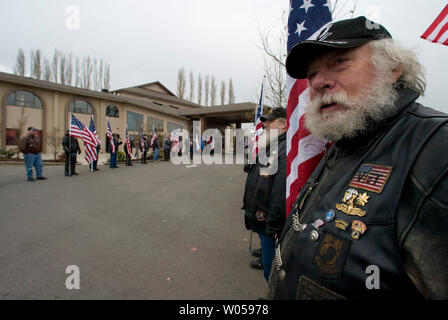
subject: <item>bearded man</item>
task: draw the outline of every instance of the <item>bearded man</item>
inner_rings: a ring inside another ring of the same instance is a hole
[[[444,153],[448,145],[448,115],[423,106],[414,101],[425,91],[425,82],[421,66],[412,51],[402,48],[384,27],[362,17],[330,23],[318,31],[312,39],[300,43],[291,49],[286,60],[287,71],[293,78],[308,78],[311,102],[305,111],[306,125],[315,137],[326,139],[333,144],[302,189],[288,217],[281,235],[276,242],[276,252],[271,274],[268,297],[275,299],[371,299],[404,298],[448,299],[448,251],[446,245],[448,238],[448,158]]]

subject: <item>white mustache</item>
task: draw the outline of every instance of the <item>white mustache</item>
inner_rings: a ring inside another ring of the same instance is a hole
[[[319,95],[315,96],[311,102],[310,107],[322,109],[321,108],[327,105],[336,104],[342,105],[351,108],[352,103],[345,92],[339,92],[335,93],[326,93],[322,95]]]

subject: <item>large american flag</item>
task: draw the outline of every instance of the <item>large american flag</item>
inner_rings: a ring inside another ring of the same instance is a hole
[[[97,131],[94,124],[93,116],[91,116],[91,118],[89,126],[89,131],[95,136],[97,140],[97,144],[95,145],[88,143],[84,142],[85,146],[85,157],[86,161],[90,164],[97,160],[98,160],[97,145],[99,145],[100,141],[97,135]]]
[[[442,43],[440,44],[448,45],[448,4],[445,7],[436,19],[424,33],[421,37],[422,38],[432,42]]]
[[[263,124],[260,118],[261,118],[263,111],[263,84],[262,84],[260,97],[259,104],[256,106],[254,124],[254,130],[255,130],[253,139],[252,156],[252,160],[255,164],[259,149],[258,144],[259,136],[261,136],[263,132]]]
[[[287,90],[288,94],[287,113],[288,122],[287,141],[287,169],[286,202],[286,211],[288,215],[297,197],[299,192],[322,157],[326,142],[314,139],[304,125],[304,111],[306,106],[310,100],[307,80],[301,79],[294,79],[287,75]],[[288,36],[287,49],[288,53],[294,45],[309,38],[323,26],[331,21],[330,5],[328,0],[290,0],[290,13],[288,21]]]
[[[112,132],[109,120],[108,119],[108,124],[107,128],[106,135],[110,142],[110,146],[112,154],[113,153],[115,153],[115,145],[113,139],[113,132]]]
[[[132,152],[130,144],[130,138],[128,132],[128,128],[126,125],[126,146],[127,152],[130,158],[132,154]]]
[[[82,122],[77,119],[73,114],[71,114],[70,129],[70,136],[77,137],[75,138],[80,138],[85,144],[89,144],[95,147],[99,144],[100,144],[98,137],[85,127]]]

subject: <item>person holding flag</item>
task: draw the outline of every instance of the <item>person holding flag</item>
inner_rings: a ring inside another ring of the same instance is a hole
[[[65,153],[65,176],[79,175],[76,171],[77,153],[79,154],[82,153],[77,140],[74,136],[70,136],[70,130],[67,130],[62,142],[63,149]]]
[[[168,161],[170,159],[170,155],[172,142],[170,138],[170,135],[167,135],[164,140],[164,145],[163,143],[164,151],[164,161]]]
[[[140,144],[141,158],[141,162],[142,164],[146,164],[146,157],[148,149],[148,144],[147,137],[143,132],[143,128],[141,128]]]
[[[133,140],[132,142],[128,133],[128,128],[126,125],[126,139],[124,147],[124,151],[126,155],[126,166],[133,166],[132,162],[131,164],[132,151],[133,147],[132,149]]]
[[[260,239],[261,249],[261,258],[251,262],[250,266],[255,269],[259,269],[263,268],[266,281],[269,281],[270,273],[275,251],[275,238],[279,236],[284,224],[286,213],[285,209],[286,179],[286,132],[287,116],[285,108],[274,108],[270,114],[260,116],[259,120],[267,133],[271,133],[271,130],[277,130],[277,148],[271,148],[271,144],[267,144],[262,147],[266,150],[262,154],[266,156],[261,158],[258,154],[258,145],[253,148],[254,152],[257,152],[256,163],[251,165],[247,168],[248,174],[245,185],[245,191],[243,199],[243,203],[244,217],[246,229],[251,230],[257,233]],[[277,167],[276,172],[267,172],[268,169]],[[260,97],[260,110],[262,107],[262,97]],[[258,144],[258,138],[254,140]]]
[[[153,135],[151,141],[151,146],[153,150],[153,162],[155,162],[159,160],[159,143],[156,132],[155,133],[154,124],[153,126]]]
[[[113,134],[110,124],[109,120],[107,120],[107,126],[106,135],[109,140],[110,150],[110,168],[118,168],[117,163],[118,146],[122,143],[117,141],[118,140],[115,134]]]
[[[96,146],[94,147],[90,145],[86,145],[86,155],[87,153],[91,156],[88,157],[88,161],[93,160],[89,165],[90,171],[101,171],[97,168],[99,152],[101,144],[100,143],[95,125],[94,126],[93,116],[92,114],[89,127],[89,131],[93,133],[96,137],[98,141]],[[87,156],[86,159],[87,161]]]
[[[418,299],[448,299],[448,251],[445,246],[448,232],[448,159],[445,154],[448,144],[448,115],[415,102],[425,91],[426,85],[422,66],[413,51],[404,47],[394,39],[384,26],[362,16],[326,24],[309,38],[298,43],[291,48],[286,59],[286,71],[294,79],[306,79],[310,98],[305,109],[305,124],[315,138],[333,141],[332,145],[304,185],[293,205],[282,233],[277,239],[275,257],[269,285],[268,299],[351,299],[371,301],[375,299],[403,299],[407,301]],[[300,29],[311,27],[314,22],[306,20],[322,7],[317,1],[313,1],[314,7],[297,0],[290,12],[309,10],[295,25],[301,25]]]
[[[80,138],[83,141],[86,148],[85,153],[85,158],[89,164],[93,162],[97,157],[96,148],[100,142],[97,136],[91,131],[83,125],[81,121],[79,121],[71,112],[70,121],[70,129],[69,131],[70,135],[76,138]]]

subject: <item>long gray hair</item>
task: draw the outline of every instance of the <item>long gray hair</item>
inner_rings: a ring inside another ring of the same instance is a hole
[[[397,84],[411,89],[424,96],[426,85],[423,66],[419,62],[414,52],[409,49],[402,47],[396,40],[388,39],[370,41],[370,45],[372,49],[372,64],[380,71],[389,71],[397,67],[401,64],[403,69],[403,72],[400,78],[398,79]]]

